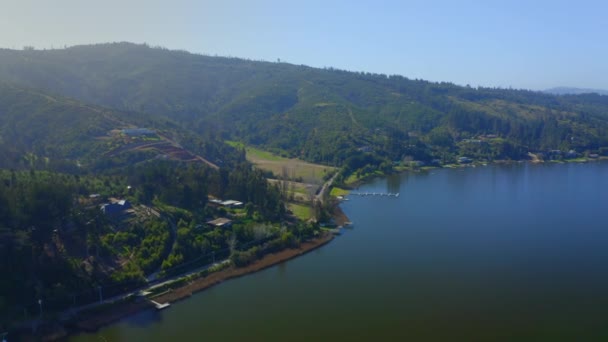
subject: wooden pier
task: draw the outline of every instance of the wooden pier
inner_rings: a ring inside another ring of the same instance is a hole
[[[372,192],[351,192],[350,195],[357,196],[378,196],[383,197],[381,196],[388,197],[399,197],[400,193],[390,193]]]
[[[153,304],[154,304],[157,310],[161,310],[166,308],[170,306],[170,303],[166,303],[162,304],[157,302],[153,300],[148,300]]]

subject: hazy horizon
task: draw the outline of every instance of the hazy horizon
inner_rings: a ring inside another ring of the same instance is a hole
[[[608,65],[603,62],[608,56],[608,47],[601,43],[606,32],[603,15],[608,5],[598,1],[584,1],[575,5],[564,1],[510,2],[467,1],[456,4],[448,1],[389,1],[381,4],[313,1],[300,6],[271,0],[257,2],[227,1],[219,3],[182,0],[170,6],[159,2],[132,1],[125,3],[112,0],[101,3],[85,3],[75,0],[59,0],[52,3],[38,3],[32,0],[26,0],[7,5],[0,17],[0,32],[11,32],[0,36],[0,47],[15,49],[31,46],[42,49],[88,44],[127,41],[210,55],[227,56],[256,60],[277,61],[320,67],[332,67],[344,70],[403,75],[409,78],[476,86],[542,90],[557,87],[571,87],[591,89],[608,89]]]

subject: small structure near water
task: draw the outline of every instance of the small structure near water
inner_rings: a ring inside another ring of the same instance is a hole
[[[162,304],[157,302],[153,300],[148,300],[153,304],[154,304],[157,310],[161,310],[166,308],[170,306],[170,303],[164,303]]]
[[[362,192],[360,193],[356,192],[352,192],[351,195],[360,196],[376,196],[395,197],[399,197],[400,193],[383,193],[377,192],[379,193],[373,192]]]

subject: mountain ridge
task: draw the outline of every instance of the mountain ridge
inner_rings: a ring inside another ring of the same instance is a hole
[[[331,68],[323,69],[285,63],[261,62],[235,58],[213,57],[127,43],[112,43],[71,47],[65,50],[35,51],[0,50],[0,77],[7,81],[73,98],[88,103],[170,119],[197,134],[218,136],[224,139],[237,140],[283,154],[329,165],[340,165],[367,146],[380,158],[396,161],[408,156],[429,161],[435,157],[451,163],[460,155],[491,159],[524,159],[528,150],[571,149],[582,151],[595,150],[608,144],[608,98],[593,94],[557,96],[534,91],[493,88],[475,88],[458,86],[451,83],[412,80],[402,76],[351,72]],[[475,148],[462,142],[487,134],[501,138],[490,146]]]
[[[560,86],[562,87],[555,87],[544,90],[543,92],[556,95],[572,95],[589,94],[608,95],[608,90],[599,89],[585,88],[570,87],[566,87]]]

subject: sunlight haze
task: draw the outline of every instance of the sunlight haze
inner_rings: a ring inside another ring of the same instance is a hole
[[[0,16],[0,46],[19,50],[25,45],[48,49],[81,44],[122,41],[156,45],[198,53],[273,61],[279,59],[290,63],[350,70],[403,75],[407,77],[472,85],[540,89],[562,86],[608,89],[608,63],[608,48],[604,43],[606,33],[605,16],[608,6],[602,1],[569,2],[565,1],[369,1],[365,2],[337,1],[309,1],[305,2],[273,1],[124,1],[111,0],[100,2],[71,0],[41,1],[7,1]]]

